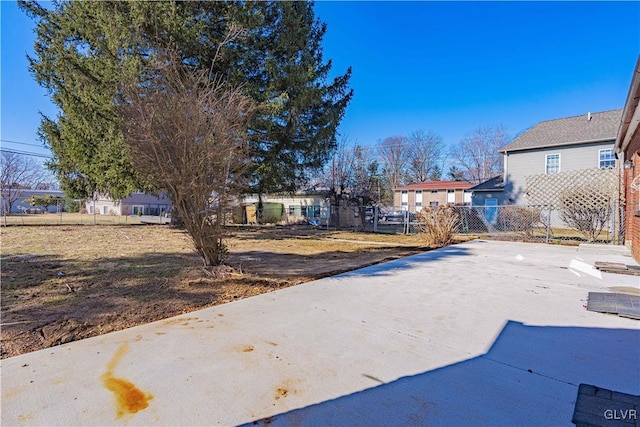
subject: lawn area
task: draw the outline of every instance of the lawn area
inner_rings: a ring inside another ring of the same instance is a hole
[[[109,215],[70,213],[63,213],[25,214],[11,214],[1,217],[0,224],[9,226],[14,225],[117,225],[140,224],[139,217],[134,215],[123,216],[117,215]]]
[[[310,227],[229,227],[229,268],[219,269],[216,275],[203,269],[199,258],[192,249],[188,235],[182,231],[165,226],[129,225],[12,226],[0,228],[2,267],[1,277],[2,319],[1,358],[8,357],[141,324],[275,290],[346,271],[427,250],[418,236],[388,235],[317,230]]]

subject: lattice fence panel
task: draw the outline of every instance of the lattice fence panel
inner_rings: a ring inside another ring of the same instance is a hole
[[[527,177],[527,200],[529,205],[546,205],[550,204],[556,207],[561,208],[568,203],[588,208],[610,207],[613,200],[620,200],[620,194],[618,173],[617,169],[604,169],[595,168],[552,174],[533,175]]]

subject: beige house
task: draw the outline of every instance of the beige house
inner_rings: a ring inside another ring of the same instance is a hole
[[[300,192],[293,194],[270,194],[262,196],[263,208],[263,217],[266,222],[285,224],[291,224],[311,222],[325,227],[328,221],[331,221],[331,212],[335,213],[336,206],[331,206],[330,201],[323,192]],[[259,199],[257,194],[244,196],[240,203],[241,209],[234,219],[238,223],[257,223],[257,208]],[[339,221],[338,227],[342,228],[357,227],[362,224],[359,209],[347,205],[346,201],[343,201],[340,206],[338,215]],[[337,225],[330,223],[331,228]]]
[[[423,207],[428,206],[434,207],[451,204],[460,205],[471,205],[471,192],[467,190],[474,186],[466,182],[458,181],[428,181],[394,188],[394,211],[407,211],[414,213],[421,211]]]

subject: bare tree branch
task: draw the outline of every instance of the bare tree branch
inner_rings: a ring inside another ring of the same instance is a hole
[[[437,170],[442,158],[443,140],[441,136],[431,131],[425,131],[420,129],[412,132],[409,138],[409,153],[410,158],[408,164],[409,180],[412,182],[423,182],[428,180],[433,173]]]
[[[467,181],[477,184],[485,181],[501,173],[502,169],[502,160],[499,150],[508,143],[509,137],[503,124],[495,126],[481,126],[469,133],[457,144],[451,150],[450,156],[457,161],[461,168]]]
[[[3,213],[10,213],[16,201],[22,199],[25,190],[34,189],[40,189],[44,187],[49,187],[48,177],[43,167],[33,159],[25,155],[3,151],[0,160],[0,194],[2,197],[2,204],[1,208]]]
[[[143,84],[134,81],[122,88],[127,101],[120,106],[123,117],[125,144],[130,152],[134,167],[141,176],[160,190],[167,191],[172,201],[173,211],[184,223],[198,253],[206,266],[217,265],[225,259],[226,249],[223,243],[225,215],[232,199],[238,195],[245,182],[245,173],[250,163],[246,135],[246,123],[254,108],[252,101],[239,88],[226,85],[220,80],[211,80],[207,70],[192,71],[182,61],[178,51],[168,48],[144,77]]]
[[[382,169],[382,173],[385,183],[385,192],[384,197],[387,202],[393,201],[393,189],[406,182],[406,171],[410,156],[409,147],[409,139],[404,136],[396,136],[392,137],[388,137],[378,143],[378,153]]]

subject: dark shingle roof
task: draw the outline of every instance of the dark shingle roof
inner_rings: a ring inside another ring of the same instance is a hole
[[[494,177],[475,186],[469,189],[469,191],[504,191],[504,184],[502,175]]]
[[[503,148],[500,152],[505,152],[548,147],[600,141],[615,140],[622,116],[622,108],[603,112],[591,113],[591,120],[588,120],[588,114],[552,120],[543,121],[532,127]]]

